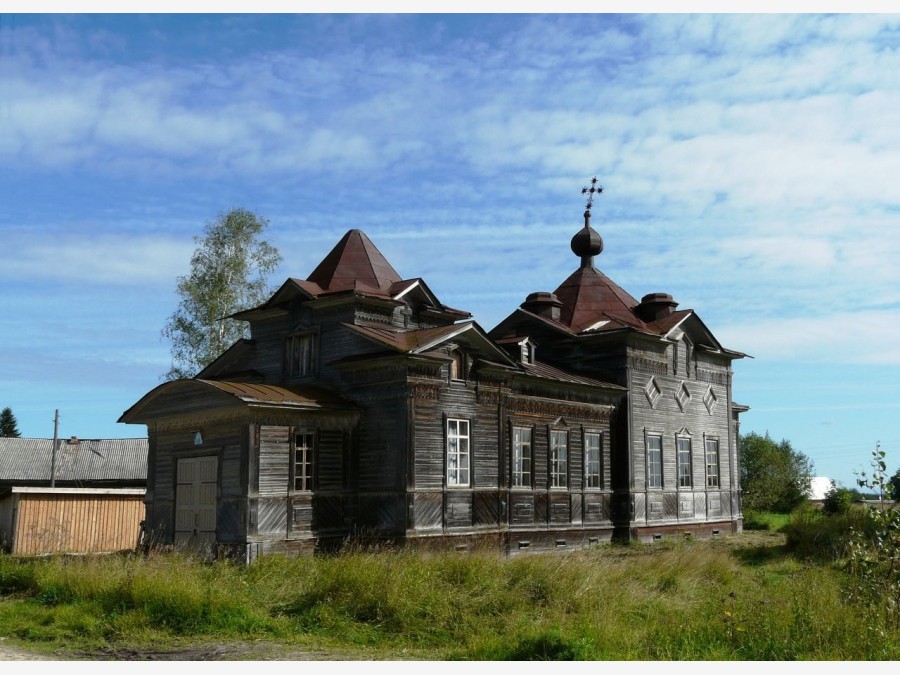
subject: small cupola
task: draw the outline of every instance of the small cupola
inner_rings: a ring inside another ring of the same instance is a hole
[[[534,314],[556,321],[560,318],[562,303],[554,293],[548,292],[533,292],[527,296],[526,301],[520,306],[524,309]]]
[[[593,267],[593,258],[603,252],[603,239],[590,225],[591,212],[594,194],[600,195],[603,191],[603,186],[596,187],[597,178],[593,177],[591,183],[591,188],[582,188],[582,194],[587,194],[588,198],[584,215],[584,227],[574,235],[571,241],[571,249],[581,260],[581,267]]]
[[[650,322],[658,320],[672,314],[678,305],[670,294],[659,292],[646,294],[641,300],[640,304],[635,308],[635,312],[642,321]]]

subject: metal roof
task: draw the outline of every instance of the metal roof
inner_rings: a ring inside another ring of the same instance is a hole
[[[57,482],[74,483],[145,482],[147,477],[148,440],[144,438],[124,439],[58,439],[55,466],[55,477]],[[0,442],[0,483],[8,484],[30,482],[50,482],[52,461],[52,439],[40,438],[11,438],[1,437]]]

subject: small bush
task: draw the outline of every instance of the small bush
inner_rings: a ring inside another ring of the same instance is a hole
[[[823,505],[823,512],[833,515],[843,514],[849,512],[852,506],[854,498],[854,494],[851,490],[833,485],[825,494]]]

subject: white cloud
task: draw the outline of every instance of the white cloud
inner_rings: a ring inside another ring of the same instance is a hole
[[[176,277],[187,273],[194,246],[192,241],[167,237],[82,232],[73,234],[10,232],[5,235],[7,246],[0,250],[0,277],[9,282],[43,284],[55,282],[120,285],[148,284],[173,288]]]
[[[791,361],[896,366],[900,365],[900,344],[894,331],[900,320],[900,310],[841,312],[829,312],[824,307],[816,314],[808,313],[819,308],[806,308],[803,316],[762,319],[746,318],[740,322],[718,327],[715,332],[724,344],[740,344],[742,349],[760,360],[783,362]]]

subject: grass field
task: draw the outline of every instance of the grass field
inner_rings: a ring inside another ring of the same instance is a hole
[[[487,553],[448,553],[424,557],[404,551],[352,552],[333,557],[264,558],[249,566],[204,563],[172,555],[47,558],[23,560],[0,555],[0,634],[23,645],[61,655],[94,658],[141,658],[149,652],[207,649],[206,658],[266,658],[478,660],[895,660],[900,658],[900,631],[844,600],[848,578],[836,561],[789,552],[784,534],[763,530],[716,540],[634,545],[607,545],[577,552],[506,559]]]

